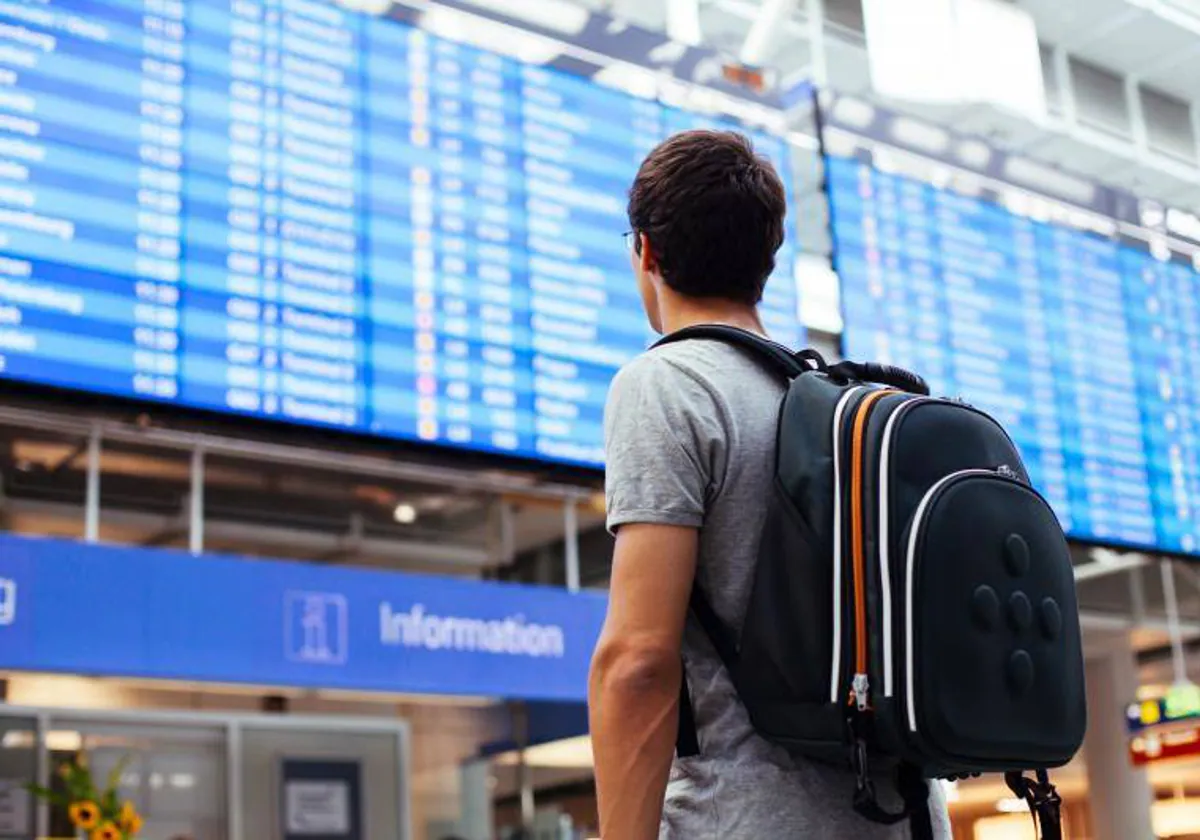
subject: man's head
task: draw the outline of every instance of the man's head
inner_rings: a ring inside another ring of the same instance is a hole
[[[697,130],[678,133],[656,147],[643,161],[629,193],[628,214],[633,236],[631,258],[649,320],[656,330],[663,331],[662,303],[674,295],[684,299],[724,302],[753,309],[760,300],[767,279],[774,268],[774,257],[784,238],[785,195],[783,185],[770,162],[756,154],[747,138],[732,132]]]

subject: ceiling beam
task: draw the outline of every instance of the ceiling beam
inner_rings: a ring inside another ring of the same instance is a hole
[[[1098,550],[1092,554],[1094,560],[1074,566],[1074,575],[1077,582],[1085,581],[1142,567],[1149,563],[1149,558],[1141,554],[1133,554],[1117,555],[1112,552]]]
[[[1181,4],[1179,6],[1158,0],[1126,0],[1131,4],[1145,9],[1158,18],[1189,32],[1200,34],[1200,18],[1194,12],[1180,8]]]
[[[1147,9],[1129,6],[1119,13],[1103,19],[1089,28],[1085,28],[1074,36],[1060,45],[1069,51],[1077,51],[1089,45],[1122,29],[1147,13]]]
[[[777,41],[778,36],[795,7],[797,0],[763,0],[755,19],[752,23],[741,48],[739,56],[741,62],[753,66],[761,66]]]
[[[355,536],[353,522],[349,531],[336,532],[304,526],[257,523],[213,517],[205,521],[205,539],[209,544],[264,547],[277,556],[299,560],[330,562],[348,554],[402,567],[406,564],[457,567],[462,571],[475,571],[488,567],[491,563],[488,547],[482,543],[414,537],[409,539],[392,536]],[[159,544],[168,540],[178,517],[169,517],[136,511],[107,509],[103,512],[102,522],[149,544]],[[5,511],[13,516],[39,516],[66,522],[78,522],[79,506],[54,502],[15,499],[5,500]]]
[[[666,33],[674,41],[694,46],[698,46],[704,41],[700,23],[699,0],[664,0],[666,16]]]
[[[0,405],[0,427],[21,428],[77,436],[98,428],[104,440],[124,442],[162,449],[190,451],[199,445],[210,455],[219,455],[261,465],[270,464],[312,468],[324,472],[352,474],[358,477],[412,482],[424,486],[435,484],[458,490],[496,493],[517,492],[560,500],[587,500],[596,491],[571,484],[551,483],[552,478],[500,470],[463,469],[367,454],[346,454],[331,459],[326,450],[307,446],[275,443],[153,426],[145,427],[93,417]]]
[[[1155,60],[1135,69],[1130,75],[1141,79],[1171,70],[1183,62],[1197,55],[1200,51],[1200,38],[1187,46],[1158,56]]]

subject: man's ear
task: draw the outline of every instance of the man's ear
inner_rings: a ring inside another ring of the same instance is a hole
[[[657,258],[651,246],[647,234],[639,232],[639,249],[637,253],[640,263],[640,268],[642,272],[649,274],[658,274]]]

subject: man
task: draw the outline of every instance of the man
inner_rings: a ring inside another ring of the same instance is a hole
[[[712,646],[686,614],[693,580],[699,581],[718,616],[731,628],[740,627],[748,598],[774,458],[777,415],[784,384],[737,348],[718,342],[694,339],[653,349],[626,366],[613,381],[606,411],[608,525],[616,537],[608,616],[591,667],[589,702],[603,840],[842,840],[898,840],[909,837],[907,825],[887,827],[866,821],[850,809],[854,783],[847,771],[795,759],[756,734]],[[678,134],[654,149],[642,164],[630,192],[631,262],[651,326],[664,335],[694,324],[723,324],[765,334],[756,309],[784,236],[785,194],[776,172],[742,137],[733,133],[696,131]],[[697,726],[700,755],[673,761],[683,663]],[[938,837],[951,836],[941,801],[933,813]]]

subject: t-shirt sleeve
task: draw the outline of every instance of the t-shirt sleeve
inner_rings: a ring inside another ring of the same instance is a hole
[[[611,385],[605,411],[606,485],[607,528],[614,532],[623,524],[650,523],[700,527],[704,520],[706,503],[722,470],[719,463],[724,453],[724,425],[718,399],[711,389],[693,373],[654,353],[641,356],[620,372]]]

